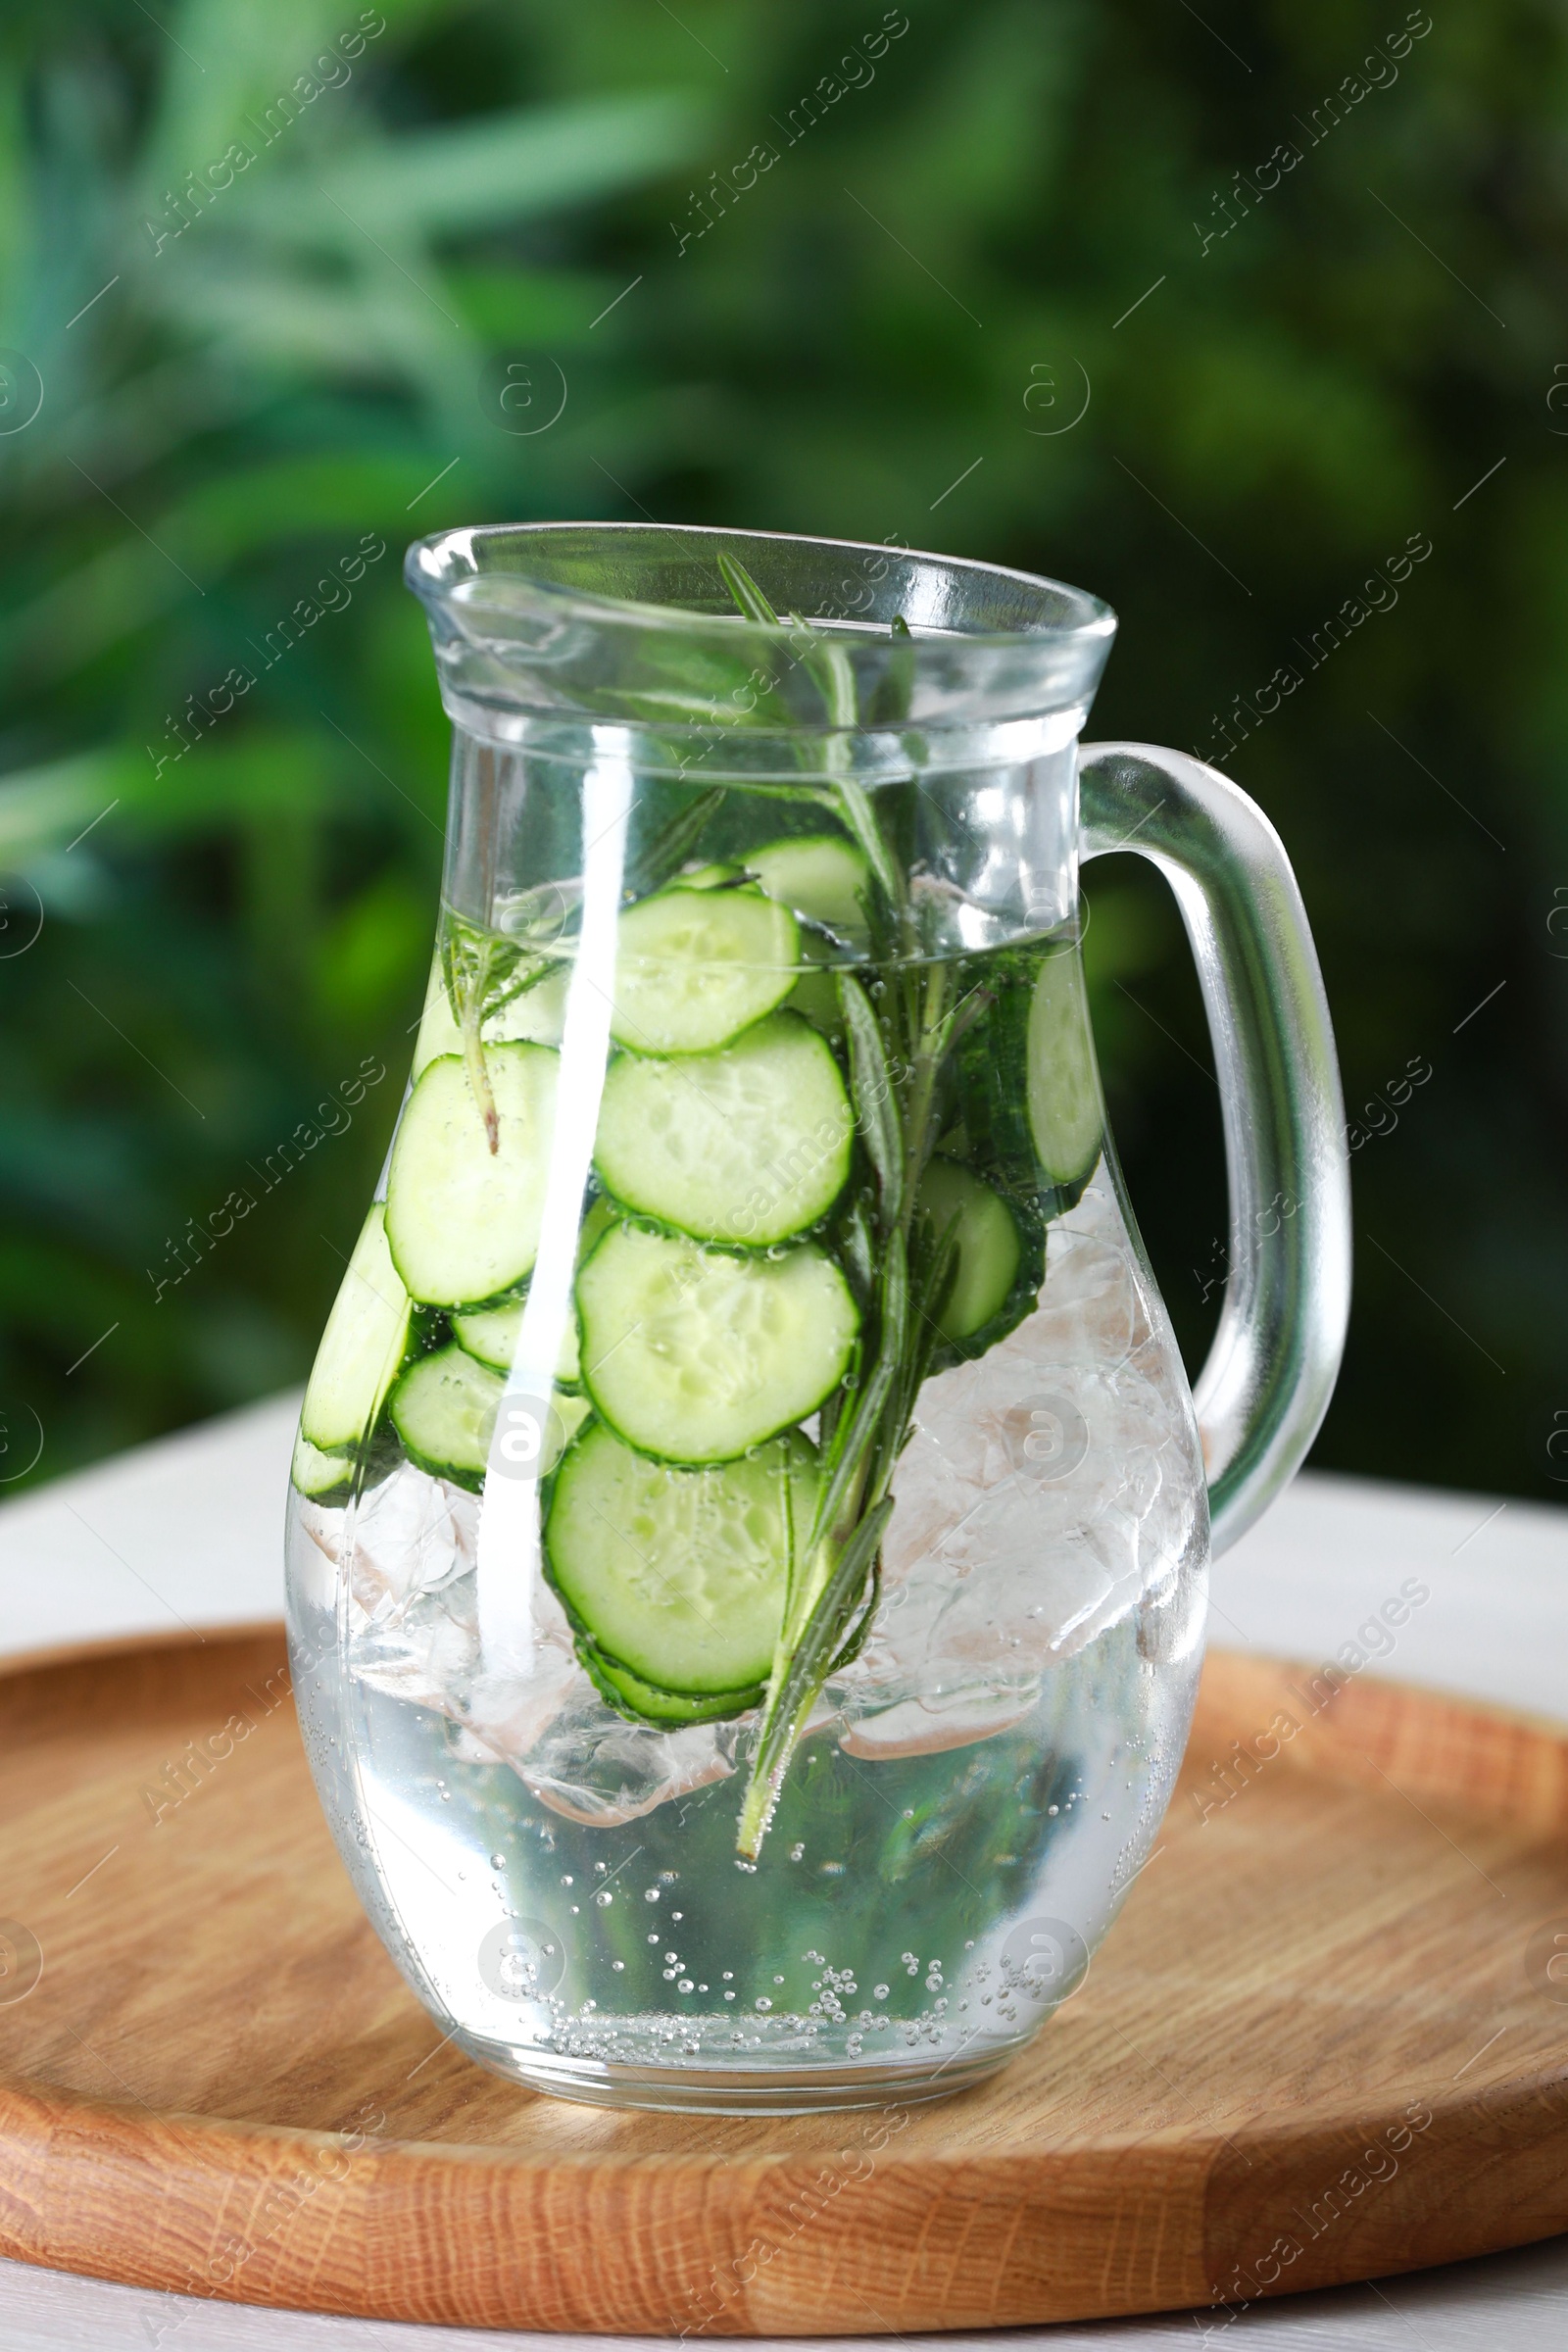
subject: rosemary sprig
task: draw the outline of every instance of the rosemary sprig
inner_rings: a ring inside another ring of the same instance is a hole
[[[893,1510],[893,1497],[887,1496],[860,1521],[833,1566],[819,1601],[792,1646],[782,1679],[772,1685],[739,1824],[737,1846],[742,1857],[755,1861],[765,1837],[794,1746],[834,1661],[835,1645],[863,1596],[867,1572]]]
[[[956,1263],[956,1225],[938,1235],[915,1213],[919,1185],[936,1141],[941,1067],[963,1020],[946,964],[921,961],[908,878],[880,821],[876,803],[853,770],[848,737],[859,725],[897,725],[908,714],[915,654],[906,626],[895,622],[896,653],[861,719],[850,649],[789,614],[792,646],[822,699],[825,730],[803,740],[802,755],[821,778],[813,796],[832,808],[865,859],[868,881],[863,895],[872,961],[886,975],[876,1000],[850,968],[835,971],[858,1132],[872,1180],[870,1203],[857,1198],[839,1223],[839,1250],[864,1320],[852,1377],[822,1410],[817,1497],[806,1542],[791,1553],[783,1618],[739,1823],[739,1851],[754,1860],[764,1838],[795,1747],[828,1678],[851,1662],[868,1635],[880,1594],[881,1544],[894,1505],[891,1484],[937,1340],[939,1319]],[[744,566],[722,554],[718,565],[739,612],[760,626],[784,625]]]
[[[526,954],[519,943],[479,931],[455,918],[447,926],[442,952],[443,973],[452,1014],[460,1033],[463,1056],[472,1095],[482,1119],[491,1154],[499,1152],[499,1122],[483,1050],[482,1023],[544,975],[546,960]]]
[[[911,1300],[906,1183],[912,1158],[880,1025],[863,986],[843,969],[836,979],[850,1048],[852,1087],[875,1182],[875,1210],[871,1231],[858,1203],[848,1224],[858,1275],[880,1263],[874,1289],[869,1368],[850,1404],[847,1396],[823,1430],[824,1446],[815,1509],[801,1562],[794,1568],[739,1829],[740,1853],[755,1860],[769,1823],[791,1755],[827,1678],[856,1655],[870,1627],[879,1591],[881,1538],[893,1508],[891,1481],[934,1341],[933,1298],[939,1306],[955,1255],[951,1231],[933,1253],[922,1250],[917,1296]]]
[[[900,1107],[879,1026],[864,989],[850,973],[838,973],[838,992],[850,1051],[852,1090],[861,1135],[876,1177],[879,1223],[887,1233],[899,1223],[904,1202],[906,1152]]]
[[[770,627],[789,627],[793,639],[806,641],[801,662],[822,694],[828,725],[837,732],[853,728],[859,722],[854,671],[847,648],[823,637],[810,623],[792,613],[781,618],[748,571],[725,553],[719,553],[717,565],[733,599],[746,618]],[[906,883],[877,822],[868,794],[843,762],[843,745],[830,735],[826,747],[826,768],[834,788],[822,796],[828,806],[835,806],[867,860],[874,881],[890,907],[907,903]]]

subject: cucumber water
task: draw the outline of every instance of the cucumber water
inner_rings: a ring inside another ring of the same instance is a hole
[[[1201,1650],[1207,1489],[1186,1378],[1108,1152],[1076,930],[1076,736],[1109,641],[1110,614],[1058,584],[908,552],[641,524],[477,527],[412,549],[406,577],[429,607],[454,739],[445,906],[411,1075],[368,1227],[312,1382],[290,1492],[290,1627],[300,1726],[340,1853],[383,1941],[448,2045],[532,2088],[594,2101],[758,2114],[906,2103],[966,2087],[1001,2064],[1083,1980],[1094,1947],[1151,1853],[1190,1719]],[[727,2288],[706,2273],[658,2316],[672,2336],[736,2325]]]
[[[570,956],[559,950],[518,987],[507,943],[465,944],[472,968],[502,973],[492,1009],[434,994],[379,1209],[360,1248],[375,1284],[335,1321],[294,1473],[311,1557],[358,1563],[345,1685],[308,1666],[299,1680],[325,1786],[352,1745],[375,1847],[343,1846],[386,1936],[473,2051],[503,2068],[525,2020],[529,2079],[588,2095],[604,2071],[688,2065],[702,2078],[788,2054],[869,2076],[922,2053],[951,2085],[1029,2034],[1045,1997],[1026,1965],[1040,1920],[1068,1979],[1122,1891],[1173,1774],[1191,1696],[1202,1505],[1182,1393],[1148,1371],[1153,1302],[1102,1152],[1102,1116],[1075,943],[1058,935],[928,963],[848,962],[872,886],[858,852],[809,836],[798,849],[694,867],[621,911],[608,1054],[593,1071],[569,1063]],[[539,1447],[536,1559],[529,1670],[490,1665],[477,1580],[496,1429],[540,1285],[561,1300],[561,1320],[532,1337],[556,1361]],[[564,1280],[547,1206],[557,1133],[595,1105]],[[784,1694],[778,1769],[759,1772]],[[936,1050],[899,1055],[898,1019]]]

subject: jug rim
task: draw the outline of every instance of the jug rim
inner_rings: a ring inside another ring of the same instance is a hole
[[[934,637],[989,650],[1106,644],[1115,634],[1118,615],[1104,600],[1066,581],[975,558],[908,547],[895,536],[882,542],[708,524],[562,519],[454,526],[412,542],[403,566],[406,585],[425,604],[446,604],[471,581],[508,578],[523,583],[562,616],[635,618],[638,624],[680,632],[722,620],[755,629],[764,638],[789,639],[797,624],[785,617],[773,624],[748,619],[715,602],[710,606],[605,593],[558,575],[561,558],[596,539],[603,555],[688,547],[692,553],[769,548],[814,550],[859,567],[864,586],[868,561],[926,569],[928,588],[935,573],[991,594],[988,603],[1008,598],[1036,608],[1038,618],[1004,627],[965,627],[947,599],[942,620],[918,612],[906,616],[917,643]],[[858,614],[819,612],[804,616],[808,622],[855,625]],[[538,552],[534,563],[494,561],[503,552]],[[548,551],[557,558],[558,577],[543,559]]]

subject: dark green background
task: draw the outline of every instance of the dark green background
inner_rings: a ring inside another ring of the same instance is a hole
[[[1354,1160],[1357,1298],[1346,1371],[1314,1459],[1327,1466],[1550,1496],[1567,1471],[1568,807],[1562,735],[1568,612],[1568,55],[1557,12],[1523,0],[1445,0],[1400,62],[1363,67],[1406,11],[1069,0],[910,0],[907,28],[789,145],[788,116],[883,19],[874,4],[402,5],[265,146],[255,124],[358,17],[349,0],[169,0],[160,10],[37,0],[7,12],[0,131],[0,527],[4,535],[0,824],[0,1375],[15,1461],[38,1415],[42,1476],[301,1377],[394,1117],[434,920],[446,736],[419,614],[396,577],[406,540],[457,520],[573,515],[716,520],[931,545],[1058,573],[1109,598],[1123,625],[1092,730],[1205,748],[1236,694],[1250,695],[1415,532],[1434,553],[1224,763],[1281,827],[1317,931],[1353,1115],[1416,1057],[1433,1075]],[[1223,1172],[1206,1037],[1178,924],[1155,877],[1122,858],[1094,871],[1090,943],[1098,1027],[1132,1193],[1191,1361],[1220,1298]],[[171,1247],[327,1101],[370,1054],[390,1073],[177,1287]],[[269,669],[254,649],[368,532],[388,552]],[[780,160],[682,251],[699,192],[762,140]],[[243,662],[258,683],[175,761],[170,720]],[[564,370],[565,413],[530,435],[500,400],[513,362],[541,404]],[[1301,159],[1273,188],[1218,201],[1290,140]],[[258,152],[225,189],[208,172],[237,136]]]

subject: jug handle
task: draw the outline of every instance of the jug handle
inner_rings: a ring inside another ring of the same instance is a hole
[[[1219,771],[1175,751],[1127,742],[1082,746],[1079,757],[1080,858],[1136,851],[1165,874],[1180,908],[1199,972],[1220,1088],[1229,1189],[1229,1277],[1217,1332],[1193,1393],[1209,1485],[1213,1551],[1217,1555],[1244,1534],[1294,1476],[1323,1420],[1339,1368],[1348,1316],[1351,1251],[1348,1155],[1338,1067],[1323,982],[1300,896],[1281,840],[1260,808]]]

